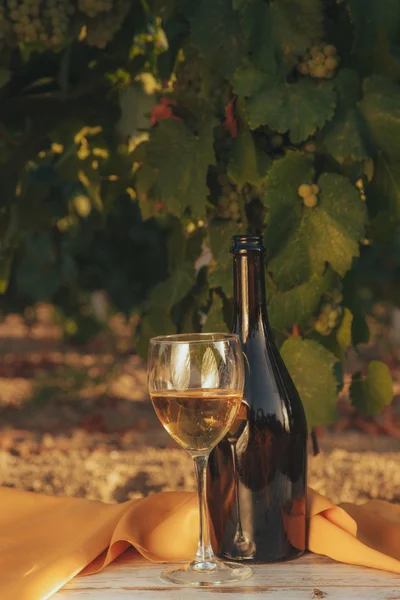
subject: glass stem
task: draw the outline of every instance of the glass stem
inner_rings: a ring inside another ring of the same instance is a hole
[[[216,559],[211,546],[209,524],[206,499],[206,474],[208,459],[208,455],[197,455],[193,457],[195,465],[198,491],[200,522],[200,530],[198,548],[194,563],[201,563],[208,562],[215,563]]]

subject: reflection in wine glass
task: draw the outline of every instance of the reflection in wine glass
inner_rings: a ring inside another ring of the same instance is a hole
[[[254,541],[251,538],[243,529],[241,514],[239,487],[239,469],[237,453],[237,443],[240,436],[244,433],[244,429],[248,427],[247,416],[247,410],[248,408],[243,401],[234,422],[230,428],[227,438],[229,442],[232,456],[235,491],[236,530],[234,536],[232,548],[230,552],[225,553],[228,558],[245,559],[250,559],[254,556],[256,548]]]

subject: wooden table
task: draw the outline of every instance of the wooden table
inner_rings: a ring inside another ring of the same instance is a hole
[[[400,600],[400,575],[338,563],[326,558],[310,554],[291,562],[269,565],[254,566],[254,576],[239,585],[220,586],[213,588],[194,589],[166,585],[157,578],[162,565],[150,563],[129,550],[113,564],[97,575],[85,577],[77,577],[55,595],[53,600],[121,600],[125,599],[140,600],[215,600],[216,594],[223,594],[226,600],[253,599],[284,600],[312,599],[314,587],[324,593],[325,600]]]

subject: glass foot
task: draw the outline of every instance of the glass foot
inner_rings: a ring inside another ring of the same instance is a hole
[[[178,584],[183,586],[198,587],[221,585],[228,583],[241,581],[253,575],[250,566],[229,562],[223,562],[216,559],[211,562],[198,562],[194,561],[188,564],[177,566],[173,566],[166,569],[160,574],[160,578],[163,582]]]

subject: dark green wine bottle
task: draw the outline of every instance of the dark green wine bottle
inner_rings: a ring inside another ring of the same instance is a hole
[[[230,431],[210,454],[208,472],[208,507],[213,529],[215,552],[222,557],[259,563],[286,560],[300,556],[305,551],[306,531],[307,425],[302,402],[275,344],[268,320],[265,291],[264,262],[264,248],[260,236],[234,236],[232,250],[234,267],[234,316],[233,331],[239,335],[245,357],[246,375],[244,397],[239,413]]]

